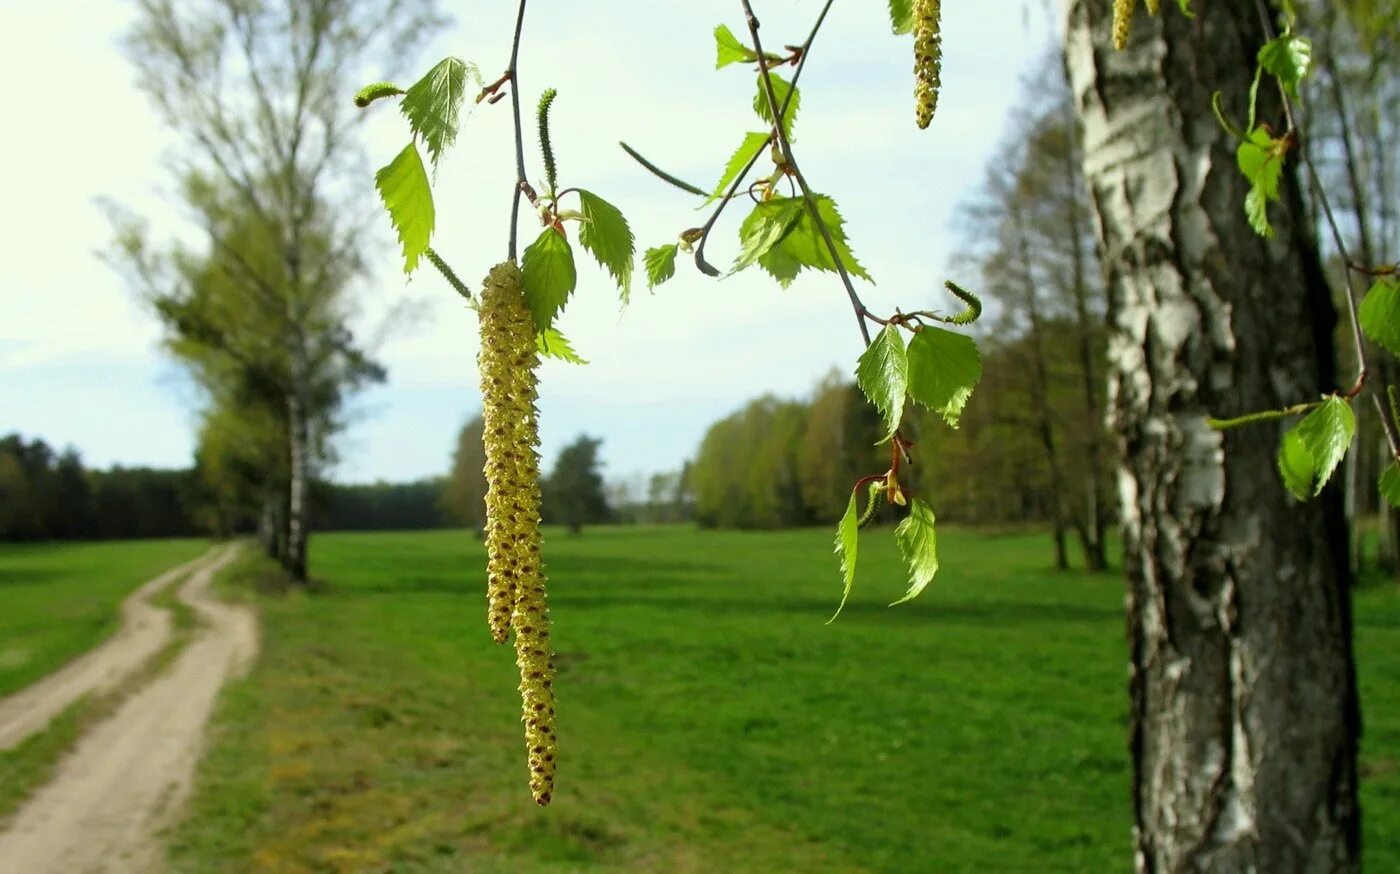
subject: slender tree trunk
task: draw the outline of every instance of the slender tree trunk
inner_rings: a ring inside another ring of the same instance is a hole
[[[307,499],[309,471],[309,432],[307,412],[301,389],[302,379],[299,374],[292,377],[296,387],[288,394],[289,438],[289,452],[290,456],[287,510],[287,539],[283,565],[295,581],[304,582],[307,577]]]
[[[1315,247],[1291,164],[1283,181],[1284,205],[1270,208],[1277,234],[1271,242],[1255,236],[1243,218],[1246,184],[1235,165],[1234,144],[1211,115],[1211,92],[1219,88],[1229,112],[1242,113],[1264,32],[1253,2],[1193,3],[1193,20],[1164,3],[1159,18],[1137,15],[1131,48],[1113,52],[1109,0],[1066,0],[1066,61],[1083,130],[1085,171],[1096,207],[1109,289],[1111,418],[1123,455],[1120,477],[1127,571],[1135,866],[1138,872],[1348,872],[1358,870],[1360,835],[1355,763],[1359,718],[1353,663],[1345,526],[1335,488],[1318,501],[1298,503],[1287,494],[1274,467],[1279,430],[1273,426],[1221,433],[1207,427],[1205,417],[1285,406],[1335,388],[1330,335],[1336,319]],[[1261,119],[1274,120],[1280,109],[1271,89],[1260,89]]]

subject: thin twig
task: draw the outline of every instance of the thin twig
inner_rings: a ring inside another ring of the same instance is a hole
[[[1280,80],[1274,76],[1284,109],[1289,130],[1298,140],[1298,150],[1308,174],[1309,181],[1317,197],[1333,240],[1343,264],[1347,309],[1353,342],[1357,358],[1358,372],[1355,383],[1345,396],[1351,399],[1359,394],[1367,384],[1371,372],[1365,340],[1360,323],[1356,289],[1350,266],[1352,262],[1325,190],[1311,156],[1307,141],[1293,112],[1290,96]],[[1395,425],[1384,412],[1383,388],[1373,383],[1370,387],[1379,410],[1382,427],[1393,456],[1400,462],[1400,436]],[[1275,39],[1274,27],[1264,0],[1256,0],[1256,8],[1259,13],[1266,41]]]
[[[801,190],[808,210],[821,235],[849,297],[861,333],[866,345],[870,346],[871,338],[866,319],[869,312],[858,295],[828,227],[822,217],[815,197],[797,163],[783,124],[783,108],[779,106],[768,69],[759,34],[759,23],[748,0],[741,0],[756,53],[759,57],[760,80],[774,119],[774,132],[783,155],[784,161]],[[834,1],[827,1],[817,21],[818,29]]]
[[[736,177],[730,189],[720,201],[715,211],[702,227],[702,232],[695,250],[695,261],[697,268],[708,275],[717,276],[720,272],[704,259],[703,254],[710,232],[720,215],[738,190],[742,181],[771,144],[771,137],[751,157],[743,169]],[[806,40],[801,46],[797,65],[780,113],[774,117],[779,120],[783,118],[787,109],[797,93],[797,85],[810,55],[810,49],[824,22],[834,0],[827,0]],[[759,62],[766,79],[767,63]],[[745,9],[751,14],[746,2]],[[868,346],[869,340],[868,335],[866,341]]]
[[[518,223],[520,200],[528,184],[525,168],[522,119],[519,94],[518,67],[518,60],[527,0],[520,0],[514,34],[511,56],[505,78],[509,78],[513,111],[514,137],[517,177],[513,187],[508,249],[508,259],[514,262],[517,258],[518,244]]]

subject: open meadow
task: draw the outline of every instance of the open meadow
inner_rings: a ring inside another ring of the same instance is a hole
[[[1053,573],[1044,536],[941,532],[942,572],[924,597],[894,609],[883,606],[902,592],[900,565],[887,532],[863,536],[856,593],[836,623],[825,624],[838,600],[839,583],[827,530],[768,533],[699,532],[686,528],[590,529],[580,538],[549,530],[546,544],[559,662],[561,763],[554,805],[537,810],[526,789],[513,652],[490,644],[484,623],[483,547],[459,532],[324,535],[316,541],[314,595],[252,592],[276,579],[250,550],[224,581],[231,595],[254,598],[263,613],[263,653],[251,676],[224,691],[188,818],[171,836],[176,870],[195,872],[950,871],[1127,871],[1130,824],[1121,577]],[[1400,594],[1377,584],[1357,592],[1357,641],[1366,723],[1362,761],[1368,870],[1400,870],[1400,694]]]

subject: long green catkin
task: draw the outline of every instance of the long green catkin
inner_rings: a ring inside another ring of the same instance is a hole
[[[503,644],[514,631],[532,796],[539,805],[547,805],[552,797],[555,767],[555,706],[552,685],[554,674],[553,654],[549,641],[549,619],[541,557],[540,496],[538,462],[537,369],[539,361],[533,319],[526,306],[520,269],[512,260],[491,268],[480,296],[481,349],[478,360],[482,385],[486,483],[489,623],[493,639]]]
[[[936,110],[941,82],[940,0],[915,0],[914,15],[914,35],[916,123],[920,129],[927,129]]]

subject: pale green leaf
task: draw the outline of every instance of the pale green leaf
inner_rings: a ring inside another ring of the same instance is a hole
[[[1267,203],[1279,199],[1279,183],[1283,170],[1286,145],[1285,140],[1273,138],[1265,127],[1259,125],[1251,131],[1249,137],[1237,147],[1237,163],[1241,171],[1251,184],[1251,190],[1246,198],[1245,211],[1251,225],[1261,236],[1272,237],[1273,231],[1267,217]]]
[[[1381,494],[1389,503],[1393,507],[1400,509],[1400,461],[1390,465],[1382,474],[1379,481],[1379,489]]]
[[[791,141],[792,129],[801,101],[801,92],[780,76],[770,71],[768,75],[773,88],[778,107],[782,108],[790,92],[792,96],[783,113],[783,132]],[[774,118],[768,101],[767,90],[763,85],[762,77],[757,77],[757,93],[754,99],[754,110],[760,118],[771,124]]]
[[[430,182],[415,143],[410,143],[390,163],[379,170],[375,176],[376,187],[398,233],[405,261],[405,273],[412,273],[429,246],[435,223],[435,212]]]
[[[759,264],[779,281],[783,288],[787,288],[802,268],[809,268],[836,273],[835,263],[817,224],[813,219],[810,210],[804,209],[787,234],[765,255],[759,259]],[[818,212],[831,235],[832,241],[846,270],[852,275],[873,283],[870,276],[851,251],[844,229],[844,220],[833,201],[825,195],[818,194],[813,197],[818,205]]]
[[[541,355],[558,359],[574,364],[587,365],[587,361],[577,354],[568,340],[558,329],[551,327],[539,332],[536,336],[537,349]]]
[[[741,250],[730,273],[741,271],[756,262],[776,244],[800,218],[806,210],[805,203],[801,198],[777,198],[757,203],[741,225],[739,231]]]
[[[887,325],[858,359],[856,371],[857,383],[866,396],[881,414],[886,426],[886,431],[879,442],[887,440],[898,430],[909,385],[909,362],[900,329],[893,325]]]
[[[840,565],[844,583],[842,598],[835,614],[828,620],[828,624],[836,619],[847,601],[852,590],[855,574],[858,550],[859,516],[857,494],[852,493],[848,505],[838,525],[838,530],[834,550],[840,558]]]
[[[445,150],[451,146],[458,134],[460,109],[465,96],[469,77],[479,85],[482,80],[476,66],[455,57],[448,57],[441,61],[405,92],[401,104],[401,110],[415,133],[422,139],[435,169]]]
[[[962,411],[982,375],[980,353],[974,340],[966,335],[926,325],[919,330],[910,343],[908,351],[909,393],[914,400],[939,414],[952,427],[956,428]]]
[[[1246,195],[1245,204],[1245,212],[1250,227],[1260,236],[1268,239],[1273,237],[1274,232],[1267,214],[1267,206],[1268,200],[1263,190],[1257,186],[1252,186]]]
[[[574,290],[577,278],[572,249],[568,241],[562,234],[550,227],[545,229],[536,240],[524,251],[521,267],[526,303],[534,318],[538,333],[548,329]]]
[[[671,278],[675,272],[675,263],[678,251],[678,244],[674,243],[657,247],[651,248],[646,251],[644,258],[648,279],[648,287],[653,289]]]
[[[910,586],[906,593],[890,606],[906,602],[918,596],[932,580],[939,567],[936,548],[935,516],[930,507],[920,499],[911,500],[909,515],[896,527],[896,540],[910,573]]]
[[[742,143],[730,158],[723,173],[710,195],[701,206],[701,208],[723,197],[739,175],[757,152],[767,147],[772,134],[768,132],[747,132]]]
[[[1291,98],[1296,100],[1298,96],[1297,89],[1299,83],[1309,74],[1312,58],[1312,45],[1309,39],[1301,35],[1286,33],[1275,38],[1260,48],[1257,57],[1259,65],[1267,72],[1277,77]]]
[[[888,0],[889,12],[893,31],[897,34],[906,34],[912,32],[913,22],[913,0]]]
[[[716,69],[720,69],[732,63],[744,63],[756,61],[757,57],[756,53],[738,39],[726,25],[720,24],[714,29],[714,36],[716,44]]]
[[[630,294],[635,252],[634,236],[621,212],[610,203],[590,192],[580,189],[578,193],[583,220],[579,233],[579,241],[614,278],[622,295],[623,303],[627,302]]]
[[[1400,279],[1394,276],[1383,276],[1376,280],[1362,300],[1358,313],[1361,327],[1369,338],[1395,355],[1400,357]]]

